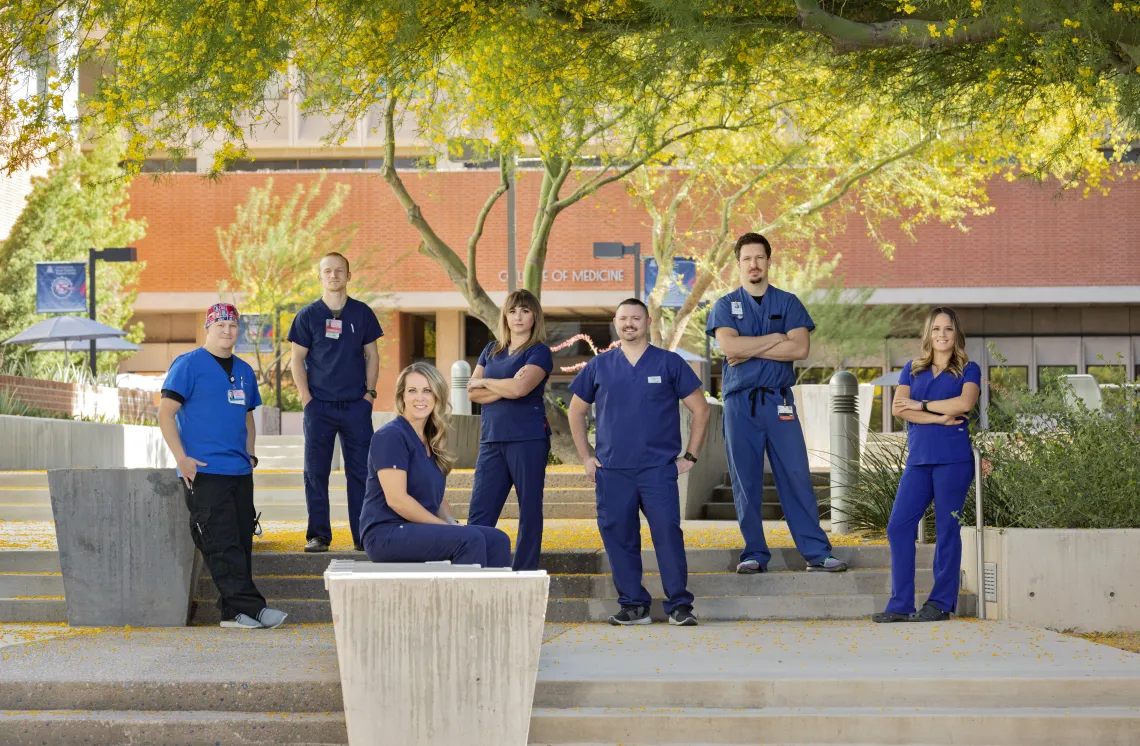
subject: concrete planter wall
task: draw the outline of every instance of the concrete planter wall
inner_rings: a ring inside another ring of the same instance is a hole
[[[703,507],[710,499],[713,490],[724,483],[724,477],[728,469],[723,426],[723,405],[719,402],[710,402],[711,413],[706,439],[696,465],[686,474],[680,476],[678,482],[681,504],[682,519],[701,519]],[[681,421],[681,440],[682,448],[686,448],[691,432],[692,415],[684,405],[680,403]]]
[[[157,427],[134,425],[116,425],[57,419],[1,415],[0,420],[0,470],[38,470],[95,467],[155,468],[174,467],[174,462]]]
[[[332,608],[348,735],[351,746],[523,746],[527,743],[549,584],[546,572],[458,571],[442,567],[437,571],[422,567],[419,572],[330,572],[325,575]]]
[[[189,623],[192,592],[196,585],[196,552],[189,530],[189,514],[178,477],[173,469],[60,469],[48,471],[49,486],[70,626],[184,626]]]
[[[1060,630],[1093,631],[1140,631],[1140,583],[1135,570],[1136,559],[1140,554],[1140,529],[986,529],[984,540],[985,563],[994,565],[996,601],[986,602],[987,618],[1010,620]],[[976,562],[976,529],[963,527],[963,589],[979,595]]]
[[[832,464],[830,434],[830,386],[823,384],[796,385],[792,388],[795,398],[800,423],[803,430],[811,469],[830,468]],[[860,384],[858,388],[858,405],[860,441],[861,451],[868,437],[875,387],[868,384]]]

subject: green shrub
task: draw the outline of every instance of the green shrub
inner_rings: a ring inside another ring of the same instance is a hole
[[[1081,406],[1065,407],[1053,390],[1021,395],[1017,415],[1007,420],[1008,432],[988,434],[975,439],[991,469],[983,483],[983,507],[987,525],[997,527],[1046,528],[1140,528],[1140,412],[1135,397],[1101,411],[1091,411]],[[972,503],[967,503],[967,523],[973,523]]]

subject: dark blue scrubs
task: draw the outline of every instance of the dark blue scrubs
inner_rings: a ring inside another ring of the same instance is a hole
[[[957,425],[925,424],[908,423],[908,457],[887,528],[892,558],[892,596],[886,607],[887,611],[903,614],[915,613],[915,544],[918,525],[932,501],[935,509],[936,539],[933,569],[934,584],[928,600],[944,612],[955,612],[959,593],[961,557],[961,538],[959,520],[974,472],[968,424]],[[901,372],[899,384],[910,386],[910,399],[937,401],[960,397],[965,383],[981,384],[981,369],[974,361],[967,364],[960,379],[945,371],[935,377],[929,368],[913,376],[909,361]]]
[[[519,504],[519,523],[515,554],[512,566],[515,570],[538,570],[543,526],[542,501],[550,442],[543,393],[553,365],[552,354],[546,344],[536,343],[513,355],[507,352],[493,354],[497,343],[492,342],[483,351],[478,361],[484,368],[484,378],[511,379],[526,365],[538,366],[547,374],[530,393],[517,399],[501,399],[481,406],[481,437],[468,520],[468,525],[495,526],[510,490],[514,486]]]
[[[360,519],[363,543],[368,557],[373,562],[421,562],[449,560],[456,564],[474,564],[486,567],[507,567],[510,561],[510,539],[503,531],[487,527],[412,523],[406,520],[388,505],[377,471],[385,469],[398,469],[407,472],[407,493],[430,513],[437,515],[445,495],[446,478],[410,423],[400,415],[374,432],[369,450],[367,487]]]
[[[740,561],[755,560],[765,570],[771,556],[764,534],[762,511],[765,452],[772,469],[776,488],[789,530],[801,555],[810,563],[820,563],[831,555],[831,545],[820,525],[817,499],[812,485],[806,446],[791,387],[796,383],[793,362],[753,358],[739,365],[723,367],[724,434],[738,520],[745,544]],[[742,336],[758,337],[805,327],[810,332],[816,327],[797,296],[769,285],[760,304],[741,287],[716,301],[707,321],[707,335],[714,337],[719,327],[734,329]],[[781,416],[780,407],[791,407],[791,413]]]
[[[687,589],[687,563],[680,515],[676,460],[682,454],[679,402],[701,388],[701,381],[678,354],[650,345],[633,367],[620,348],[603,353],[590,360],[569,386],[572,394],[596,407],[596,456],[602,465],[596,472],[596,502],[599,528],[622,606],[650,606],[651,597],[642,583],[642,569],[639,509],[648,522],[667,599],[664,605],[666,615],[680,606],[692,606],[693,596]]]
[[[363,302],[348,297],[338,319],[321,299],[302,308],[295,317],[288,336],[288,340],[308,349],[305,364],[312,399],[303,412],[305,451],[304,477],[308,518],[307,539],[319,537],[332,542],[328,485],[336,436],[340,436],[347,487],[347,499],[351,533],[355,544],[360,544],[359,520],[365,485],[369,440],[372,434],[372,404],[366,400],[366,365],[363,348],[384,335],[373,310]]]

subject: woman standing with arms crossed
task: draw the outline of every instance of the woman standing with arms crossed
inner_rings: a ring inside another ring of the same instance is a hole
[[[468,386],[472,402],[482,404],[480,449],[476,467],[468,521],[469,525],[493,527],[499,518],[511,487],[515,487],[519,505],[519,523],[513,570],[538,570],[543,526],[542,506],[546,467],[550,446],[550,431],[546,419],[543,392],[553,366],[551,350],[545,343],[545,327],[542,309],[537,298],[526,289],[509,294],[501,309],[497,339],[483,350]]]
[[[476,564],[485,567],[506,567],[510,560],[510,540],[506,534],[494,528],[461,525],[453,516],[445,497],[446,476],[452,469],[454,458],[446,452],[448,402],[446,381],[430,364],[419,362],[404,368],[397,380],[395,402],[397,416],[374,433],[369,450],[368,473],[360,522],[362,539],[368,558],[374,562],[421,562],[449,560],[456,564]]]
[[[961,545],[959,519],[973,475],[973,459],[966,416],[977,404],[980,394],[981,370],[977,363],[969,361],[965,351],[965,336],[956,313],[949,307],[933,308],[923,326],[920,355],[905,365],[892,406],[894,415],[908,421],[908,457],[887,529],[892,559],[892,596],[885,610],[872,616],[875,623],[944,621],[955,611],[959,592]],[[935,508],[936,530],[933,589],[921,610],[915,613],[915,563],[917,526],[933,500]]]

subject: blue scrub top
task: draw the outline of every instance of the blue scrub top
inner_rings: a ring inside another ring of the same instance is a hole
[[[666,465],[682,454],[678,401],[701,389],[702,382],[678,354],[650,345],[634,367],[619,347],[592,358],[570,384],[571,392],[587,403],[596,403],[596,455],[605,469],[638,469]]]
[[[943,464],[971,461],[973,457],[970,443],[968,423],[955,426],[908,423],[908,465]],[[915,376],[911,374],[912,361],[906,363],[900,375],[899,384],[910,386],[910,399],[934,401],[956,398],[961,395],[965,383],[981,384],[981,368],[976,362],[968,362],[960,379],[945,371],[935,378],[929,368]]]
[[[543,393],[553,367],[552,355],[548,345],[537,343],[513,355],[506,350],[497,355],[493,354],[497,343],[493,342],[485,347],[476,364],[484,366],[484,378],[511,379],[526,365],[534,365],[544,370],[547,374],[530,393],[517,399],[504,399],[481,406],[481,442],[500,442],[534,440],[549,437],[545,412]]]
[[[309,349],[305,362],[309,389],[313,398],[323,401],[350,401],[362,398],[367,391],[366,366],[363,350],[364,345],[371,344],[384,335],[373,309],[363,302],[348,297],[340,315],[341,327],[338,332],[328,326],[328,322],[336,320],[333,313],[321,298],[302,308],[295,316],[287,340]]]
[[[717,328],[724,327],[734,329],[742,336],[757,337],[775,333],[785,333],[797,328],[807,328],[809,332],[814,331],[815,325],[803,304],[794,294],[769,286],[759,305],[742,286],[717,300],[708,316],[706,333],[714,338]],[[736,366],[723,365],[723,395],[726,399],[731,395],[760,387],[779,388],[795,386],[796,379],[793,362],[755,358]]]
[[[234,356],[232,374],[228,375],[209,351],[202,347],[179,356],[173,361],[162,387],[181,396],[184,401],[175,416],[180,438],[187,455],[206,464],[197,470],[206,474],[241,476],[252,472],[247,446],[247,412],[260,405],[261,401],[254,371],[248,363]]]
[[[446,477],[439,468],[434,458],[427,455],[425,446],[410,423],[403,416],[397,416],[374,433],[369,447],[368,472],[360,519],[361,536],[365,536],[371,526],[388,523],[409,523],[389,506],[376,472],[383,469],[398,469],[407,472],[407,493],[433,515],[437,514],[444,498],[446,483]]]

